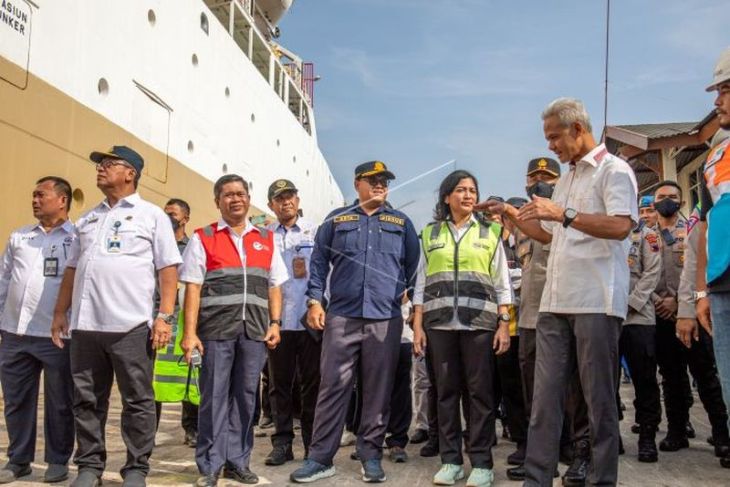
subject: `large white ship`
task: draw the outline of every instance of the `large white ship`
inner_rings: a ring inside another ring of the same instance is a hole
[[[0,191],[4,201],[0,223],[0,238],[6,238],[11,229],[27,223],[32,218],[29,198],[36,179],[49,174],[67,178],[75,188],[71,216],[76,217],[102,199],[95,185],[94,165],[88,159],[89,152],[119,144],[130,145],[143,155],[146,167],[139,187],[143,197],[161,205],[170,197],[180,197],[191,203],[193,225],[201,225],[217,217],[212,195],[212,183],[227,172],[240,174],[252,184],[252,213],[267,211],[266,189],[275,178],[286,177],[299,186],[303,210],[310,219],[322,218],[330,209],[343,204],[343,196],[319,148],[312,99],[314,79],[312,66],[271,40],[278,35],[277,23],[291,5],[292,0],[0,0]]]

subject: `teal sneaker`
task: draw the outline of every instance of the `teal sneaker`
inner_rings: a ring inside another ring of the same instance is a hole
[[[432,482],[436,485],[441,485],[450,486],[455,484],[459,480],[463,479],[465,476],[463,467],[461,465],[449,464],[443,464],[440,470],[435,475]]]
[[[467,487],[492,487],[494,479],[494,475],[492,469],[480,468],[473,468],[467,481],[466,484]]]

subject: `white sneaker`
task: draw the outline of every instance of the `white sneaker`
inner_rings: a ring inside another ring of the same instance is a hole
[[[441,485],[450,486],[455,484],[459,480],[463,479],[465,476],[464,470],[461,465],[451,464],[443,464],[440,470],[435,475],[432,482],[436,485]]]

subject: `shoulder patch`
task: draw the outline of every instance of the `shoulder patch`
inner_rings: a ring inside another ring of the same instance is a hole
[[[392,223],[397,225],[404,226],[405,222],[405,219],[390,215],[380,215],[378,219],[383,222]]]
[[[660,250],[659,242],[656,234],[654,233],[650,233],[645,236],[645,239],[649,245],[653,253],[654,252],[659,252]]]
[[[335,224],[340,223],[354,221],[359,221],[360,217],[359,215],[355,214],[349,214],[347,215],[341,215],[334,218],[334,222]]]

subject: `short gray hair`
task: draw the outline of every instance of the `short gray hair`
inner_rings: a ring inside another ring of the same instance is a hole
[[[562,97],[551,102],[545,109],[542,114],[543,121],[550,117],[555,116],[558,118],[563,126],[568,127],[575,123],[582,125],[588,132],[592,132],[592,127],[589,116],[584,105],[580,100],[572,98]]]

